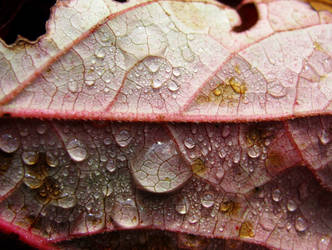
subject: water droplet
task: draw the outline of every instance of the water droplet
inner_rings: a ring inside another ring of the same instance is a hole
[[[292,212],[296,210],[297,209],[297,205],[295,201],[291,199],[289,199],[287,203],[287,207],[288,211]]]
[[[189,209],[189,203],[187,199],[185,198],[187,197],[182,197],[176,202],[175,209],[178,213],[182,215],[187,214],[187,213]]]
[[[115,201],[115,203],[111,211],[111,216],[114,223],[120,227],[125,228],[132,228],[136,227],[139,223],[138,216],[138,211],[134,200],[130,198],[125,199],[119,198]]]
[[[29,151],[30,152],[23,152],[21,156],[24,163],[28,165],[33,165],[37,163],[39,158],[39,154],[38,153]]]
[[[179,68],[173,68],[173,74],[175,77],[179,77],[181,74],[181,72]]]
[[[219,157],[222,159],[226,157],[227,153],[223,148],[218,152]]]
[[[278,202],[281,200],[281,191],[279,189],[275,189],[274,191],[273,189],[272,196],[273,201]]]
[[[220,180],[223,178],[225,173],[224,169],[220,166],[219,167],[216,173],[216,177]]]
[[[116,169],[116,165],[114,160],[112,158],[111,161],[110,159],[106,165],[106,169],[111,173],[113,173]]]
[[[195,147],[195,143],[192,138],[189,137],[184,140],[184,145],[189,149],[193,149]]]
[[[74,80],[69,80],[68,84],[67,86],[69,91],[73,93],[76,93],[78,90],[78,83]]]
[[[185,46],[181,48],[181,52],[182,56],[186,61],[191,62],[195,59],[195,56],[191,49],[187,46]]]
[[[188,219],[188,220],[190,224],[194,224],[198,222],[200,218],[199,215],[198,215],[195,213],[191,215]]]
[[[68,195],[64,197],[57,200],[57,203],[59,207],[66,208],[71,208],[75,206],[76,204],[76,200],[75,196],[71,195]]]
[[[268,88],[268,93],[272,96],[276,98],[280,98],[286,96],[287,92],[286,88],[279,83],[271,83]]]
[[[106,146],[111,144],[112,140],[110,137],[106,137],[103,142],[104,142],[104,143]]]
[[[233,159],[233,162],[236,164],[240,162],[240,157],[241,157],[239,152],[236,152]]]
[[[156,57],[147,57],[144,61],[144,63],[150,71],[150,72],[154,73],[158,71],[161,65],[162,61],[160,58]]]
[[[47,129],[47,127],[45,123],[40,124],[37,128],[37,133],[41,135],[45,133]]]
[[[165,193],[177,190],[185,184],[189,180],[192,175],[190,168],[183,161],[173,140],[170,140],[165,142],[159,141],[154,143],[140,151],[140,152],[136,159],[130,162],[130,166],[133,177],[139,188],[143,189],[149,192],[156,193]]]
[[[20,142],[18,138],[18,137],[8,133],[7,133],[0,135],[0,149],[5,152],[8,153],[12,153],[16,151],[18,149]]]
[[[72,159],[73,160],[77,162],[80,162],[85,160],[87,156],[87,153],[85,145],[79,140],[75,138],[76,139],[72,139],[66,146],[67,151],[70,156]]]
[[[158,89],[162,86],[163,82],[159,79],[155,79],[151,81],[151,87],[154,89]]]
[[[214,204],[214,197],[213,193],[209,192],[205,192],[202,196],[201,199],[201,203],[203,207],[208,208],[212,207]]]
[[[254,158],[258,158],[261,154],[262,150],[261,147],[257,146],[259,145],[254,145],[250,147],[249,146],[247,153],[249,157]]]
[[[46,161],[48,165],[48,166],[53,167],[57,167],[59,163],[58,158],[53,154],[49,152],[47,152],[46,155]]]
[[[320,140],[323,145],[327,145],[331,140],[331,138],[329,132],[327,130],[323,129],[320,134],[319,137]]]
[[[179,87],[176,82],[175,82],[171,80],[168,82],[168,89],[173,92],[177,91],[179,88]]]
[[[99,49],[95,52],[95,56],[100,59],[103,59],[105,56],[105,52],[106,48],[103,48],[103,47]]]
[[[307,228],[307,223],[304,218],[303,219],[300,215],[299,217],[297,217],[295,221],[295,225],[294,225],[296,230],[300,232],[304,232]]]
[[[130,135],[129,131],[125,130],[121,130],[120,132],[115,135],[115,140],[120,147],[125,147],[131,142],[132,138],[131,133]]]
[[[94,85],[94,81],[90,80],[86,80],[85,83],[86,85],[90,87]]]

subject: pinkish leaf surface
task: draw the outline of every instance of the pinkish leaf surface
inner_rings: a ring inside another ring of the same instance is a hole
[[[159,1],[132,1],[121,3],[105,0],[58,1],[48,22],[48,32],[34,44],[20,42],[10,47],[0,44],[0,112],[17,118],[0,118],[0,228],[18,234],[31,245],[41,248],[79,249],[97,246],[101,248],[119,248],[142,244],[157,235],[167,243],[167,248],[218,249],[248,249],[256,244],[273,249],[330,249],[332,230],[332,146],[332,86],[332,15],[328,12],[317,12],[306,3],[299,1],[265,1],[256,3],[260,18],[255,26],[241,34],[231,30],[241,23],[235,10],[217,2]],[[116,237],[131,239],[133,242],[115,241]],[[140,237],[128,232],[136,229]]]

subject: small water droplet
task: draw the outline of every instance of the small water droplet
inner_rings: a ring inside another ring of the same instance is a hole
[[[162,86],[163,82],[159,79],[155,79],[151,81],[151,87],[154,89],[158,89]]]
[[[106,48],[103,48],[103,47],[99,49],[95,52],[95,56],[100,59],[103,59],[105,56],[105,52]]]
[[[184,140],[184,145],[189,149],[193,149],[195,147],[195,143],[192,138],[189,137]]]
[[[20,142],[18,137],[8,133],[7,133],[0,135],[0,149],[5,152],[8,153],[12,153],[16,151],[18,149]]]
[[[125,147],[131,142],[132,138],[130,134],[127,130],[121,130],[120,132],[115,135],[115,140],[120,147]]]
[[[78,90],[78,84],[77,82],[73,80],[69,80],[68,84],[67,86],[69,91],[73,93],[76,93]]]
[[[291,199],[289,199],[287,203],[287,207],[288,211],[292,212],[296,210],[297,209],[297,205],[295,201]]]
[[[144,60],[144,63],[147,67],[151,73],[156,73],[160,68],[162,62],[160,58],[156,57],[149,57]]]
[[[192,214],[188,219],[188,220],[190,224],[194,224],[198,222],[200,218],[199,217],[196,213]]]
[[[327,130],[323,129],[320,134],[319,137],[320,140],[323,145],[327,145],[331,140],[331,138],[329,132]]]
[[[176,202],[175,209],[178,213],[182,215],[187,214],[187,213],[189,209],[189,204],[187,199],[185,198],[187,197],[182,197]]]
[[[306,221],[305,220],[305,219],[300,216],[298,217],[297,217],[295,221],[295,225],[294,225],[296,230],[300,232],[304,232],[307,228],[307,226],[308,226]]]
[[[249,157],[254,158],[258,158],[261,154],[262,150],[261,147],[257,146],[259,145],[254,145],[250,147],[249,146],[247,153]]]
[[[173,68],[173,74],[175,77],[179,77],[181,74],[181,72],[179,68]]]
[[[272,196],[273,201],[278,202],[280,201],[282,197],[281,196],[281,191],[279,189],[275,189],[274,191],[273,189]]]
[[[33,165],[37,163],[39,158],[39,154],[35,152],[30,151],[26,152],[27,151],[23,152],[21,156],[24,163],[28,165]]]
[[[214,197],[213,193],[209,192],[205,192],[202,196],[201,199],[201,203],[203,207],[208,208],[212,207],[214,204]]]
[[[37,133],[41,135],[45,133],[47,129],[47,128],[46,124],[43,123],[41,124],[37,127]]]
[[[72,139],[66,146],[67,151],[70,156],[72,159],[73,160],[77,162],[80,162],[85,160],[87,156],[87,153],[85,145],[79,140],[75,138],[76,139]]]
[[[57,167],[59,163],[58,158],[53,154],[49,152],[47,152],[46,155],[46,161],[48,165],[48,166],[53,167]]]
[[[85,83],[86,85],[90,87],[94,85],[94,81],[90,80],[86,80]]]
[[[110,145],[112,141],[113,140],[109,137],[106,137],[103,142],[104,142],[105,145]]]
[[[71,195],[68,195],[64,197],[57,200],[57,203],[59,207],[66,208],[71,208],[75,206],[76,204],[76,200],[75,196]]]
[[[177,83],[171,80],[168,82],[168,89],[173,92],[177,91],[179,88],[180,87],[176,84]]]
[[[116,169],[116,165],[114,160],[112,159],[108,161],[106,165],[106,169],[111,173],[113,173]]]
[[[227,153],[224,148],[221,148],[219,152],[218,153],[219,157],[222,159],[226,157]]]
[[[224,169],[220,166],[219,167],[216,173],[216,177],[220,180],[223,178],[225,173]]]
[[[241,157],[239,152],[236,152],[233,159],[233,162],[236,164],[240,162],[240,157]]]

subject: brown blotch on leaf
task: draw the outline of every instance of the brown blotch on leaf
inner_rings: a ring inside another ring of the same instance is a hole
[[[242,238],[246,238],[250,237],[251,238],[255,236],[255,233],[254,232],[252,223],[249,221],[244,221],[241,225],[240,229],[239,230],[239,236]]]

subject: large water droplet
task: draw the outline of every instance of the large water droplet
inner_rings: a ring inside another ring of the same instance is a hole
[[[204,192],[201,198],[201,203],[203,207],[208,208],[212,207],[214,204],[214,197],[213,193],[209,192],[205,192],[205,194]]]
[[[39,158],[39,154],[35,152],[23,152],[21,156],[24,163],[28,165],[33,165],[37,163]]]
[[[130,133],[128,132],[130,131],[125,130],[121,130],[119,133],[115,134],[115,139],[117,143],[120,147],[125,147],[129,144],[132,139],[132,137]]]
[[[192,175],[190,168],[184,162],[180,154],[178,153],[177,148],[174,142],[172,140],[164,142],[159,141],[150,145],[150,146],[141,151],[137,158],[132,161],[130,165],[134,179],[139,187],[147,191],[155,193],[164,193],[176,190],[184,185]]]
[[[176,204],[175,205],[175,209],[178,213],[182,215],[187,214],[187,213],[189,209],[189,203],[187,199],[186,198],[186,197],[181,196],[181,198],[177,200]]]
[[[300,232],[304,232],[307,228],[308,225],[307,224],[306,220],[300,216],[296,218],[295,221],[295,225],[294,225],[296,230]]]
[[[278,202],[281,200],[281,191],[279,189],[275,189],[274,191],[273,189],[272,196],[273,201]]]
[[[72,159],[73,160],[77,162],[80,162],[85,160],[87,156],[87,153],[85,145],[78,139],[75,138],[75,139],[70,140],[68,144],[66,146],[67,151],[69,155]]]
[[[114,223],[120,227],[125,228],[132,228],[137,226],[139,222],[139,220],[137,208],[134,200],[130,198],[124,199],[118,198],[115,202],[115,203],[111,212],[111,216],[113,220]]]
[[[7,133],[5,133],[0,136],[0,149],[5,152],[8,153],[12,153],[16,151],[18,149],[20,142],[17,136]]]
[[[189,137],[184,140],[184,145],[189,149],[193,149],[195,147],[195,143],[192,138]]]

